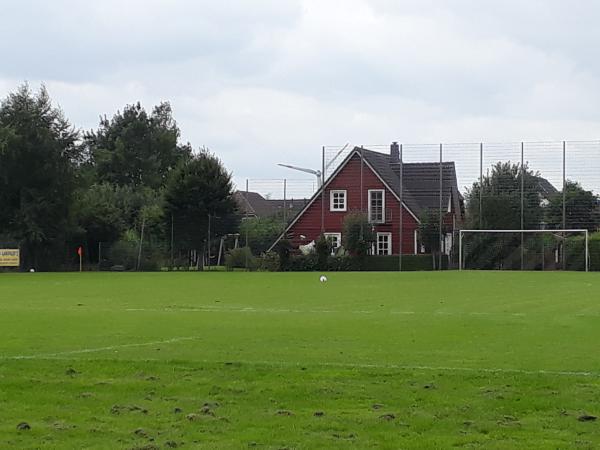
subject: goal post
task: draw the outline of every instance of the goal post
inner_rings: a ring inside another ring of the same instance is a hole
[[[503,235],[504,234],[517,234],[521,236],[521,268],[523,265],[523,236],[534,234],[548,234],[552,236],[559,237],[563,245],[563,258],[564,258],[566,238],[566,234],[582,234],[584,237],[584,263],[585,271],[589,273],[589,233],[587,229],[543,229],[539,230],[529,229],[524,230],[514,229],[509,230],[487,229],[464,229],[459,231],[459,247],[458,251],[459,257],[459,270],[463,270],[465,263],[465,256],[463,242],[465,234],[472,234],[476,235],[489,234]],[[542,254],[542,259],[545,257]]]

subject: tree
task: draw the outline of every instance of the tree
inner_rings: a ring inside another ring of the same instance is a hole
[[[66,237],[71,228],[70,211],[72,195],[76,186],[76,167],[84,160],[81,149],[76,143],[79,135],[64,116],[61,110],[53,107],[47,89],[43,85],[37,93],[33,93],[26,83],[0,103],[0,231],[20,242],[23,255],[23,265],[48,269],[57,258],[57,251],[65,243]]]
[[[584,190],[579,183],[567,179],[565,189],[565,222],[564,227],[568,229],[587,229],[590,231],[596,231],[600,225],[599,203],[598,198],[590,191]],[[546,218],[549,228],[558,229],[563,228],[563,195],[562,191],[552,196],[546,209]]]
[[[182,249],[193,249],[198,250],[203,248],[207,238],[209,219],[211,223],[211,235],[216,236],[231,231],[232,224],[231,219],[235,209],[231,176],[217,157],[203,149],[199,154],[195,155],[184,161],[170,174],[165,190],[165,212],[164,217],[170,229],[172,216],[178,245]]]
[[[509,161],[496,163],[492,168],[491,173],[483,177],[482,182],[477,181],[467,193],[466,216],[466,227],[474,229],[494,229],[498,230],[517,229],[537,229],[541,228],[545,210],[542,205],[543,195],[539,181],[540,174],[518,164],[513,164]],[[520,261],[522,237],[520,233],[495,235],[489,234],[471,235],[469,239],[469,261],[473,267],[488,268],[518,267]],[[528,245],[534,245],[533,240],[539,238],[531,235],[528,239]],[[521,224],[521,201],[523,201],[523,221]]]
[[[241,242],[245,244],[247,236],[248,240],[248,245],[251,249],[254,255],[259,255],[266,251],[283,231],[285,227],[283,220],[278,217],[273,216],[269,217],[255,217],[243,219],[240,224],[239,234]]]
[[[521,196],[522,182],[524,192],[523,229],[536,229],[540,227],[543,218],[542,193],[539,182],[539,174],[528,169],[526,164],[522,171],[520,164],[513,164],[509,162],[499,162],[492,166],[491,174],[484,176],[482,182],[476,181],[467,193],[467,208],[466,212],[468,228],[477,228],[486,229],[521,229]],[[482,208],[480,212],[480,196]]]
[[[351,255],[362,259],[367,255],[375,239],[375,234],[372,229],[371,225],[368,221],[367,215],[363,213],[351,213],[345,216],[343,224],[343,246]]]
[[[179,145],[180,130],[172,116],[172,110],[169,103],[162,103],[155,107],[150,116],[139,103],[133,105],[127,105],[122,112],[117,112],[111,120],[102,117],[97,131],[91,131],[85,135],[85,143],[89,154],[91,165],[95,168],[97,179],[101,182],[110,182],[118,185],[145,186],[156,189],[163,186],[170,171],[174,169],[180,161],[190,157],[192,148],[188,145]]]
[[[139,234],[143,222],[145,230],[145,242],[153,241],[156,246],[157,241],[164,241],[162,209],[162,197],[149,188],[145,187],[118,186],[108,183],[100,183],[81,189],[76,192],[73,208],[73,215],[84,234],[88,249],[87,253],[89,260],[94,261],[98,259],[97,249],[99,243],[107,247],[121,238],[127,230],[135,230]]]
[[[425,214],[419,226],[419,230],[421,239],[426,251],[432,255],[432,266],[434,270],[436,267],[437,256],[441,250],[440,249],[441,244],[440,233],[440,225],[439,223],[440,215],[438,210],[431,210]]]

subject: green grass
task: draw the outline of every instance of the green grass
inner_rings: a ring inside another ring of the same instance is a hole
[[[330,273],[328,283],[320,284],[316,273],[214,273],[104,274],[0,274],[0,448],[166,448],[167,443],[183,448],[488,448],[597,448],[600,444],[600,422],[579,422],[581,414],[600,415],[600,274],[573,273],[446,272],[442,273]],[[22,420],[31,426],[30,431],[16,430]]]

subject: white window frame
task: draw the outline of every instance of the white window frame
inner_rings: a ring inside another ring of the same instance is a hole
[[[330,211],[333,212],[346,212],[347,210],[347,205],[348,201],[347,196],[347,191],[345,190],[331,190],[330,193]],[[343,194],[344,201],[343,204],[343,208],[334,208],[334,200],[335,194]]]
[[[392,255],[393,253],[392,238],[392,233],[390,232],[377,232],[376,235],[375,247],[374,251],[375,255],[380,256]],[[388,240],[388,245],[386,251],[386,253],[380,254],[379,251],[379,237],[382,236],[387,236]]]
[[[380,224],[385,223],[385,215],[386,211],[385,206],[385,189],[369,189],[368,192],[368,217],[369,223],[378,223]],[[382,205],[381,220],[372,220],[372,213],[371,209],[372,203],[372,193],[377,192],[382,194]]]
[[[331,237],[335,237],[337,240],[337,244],[332,250],[332,255],[334,255],[336,251],[336,250],[340,248],[342,243],[341,240],[343,235],[339,232],[325,232],[323,236],[327,239]]]

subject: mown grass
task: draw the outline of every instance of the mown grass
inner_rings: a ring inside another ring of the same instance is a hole
[[[214,273],[100,274],[4,274],[0,276],[0,448],[396,448],[594,448],[600,445],[600,422],[578,420],[579,416],[600,414],[600,361],[595,352],[600,338],[600,275],[577,273],[329,273],[329,283],[319,284],[318,274]],[[28,422],[31,430],[16,430],[19,422]]]

